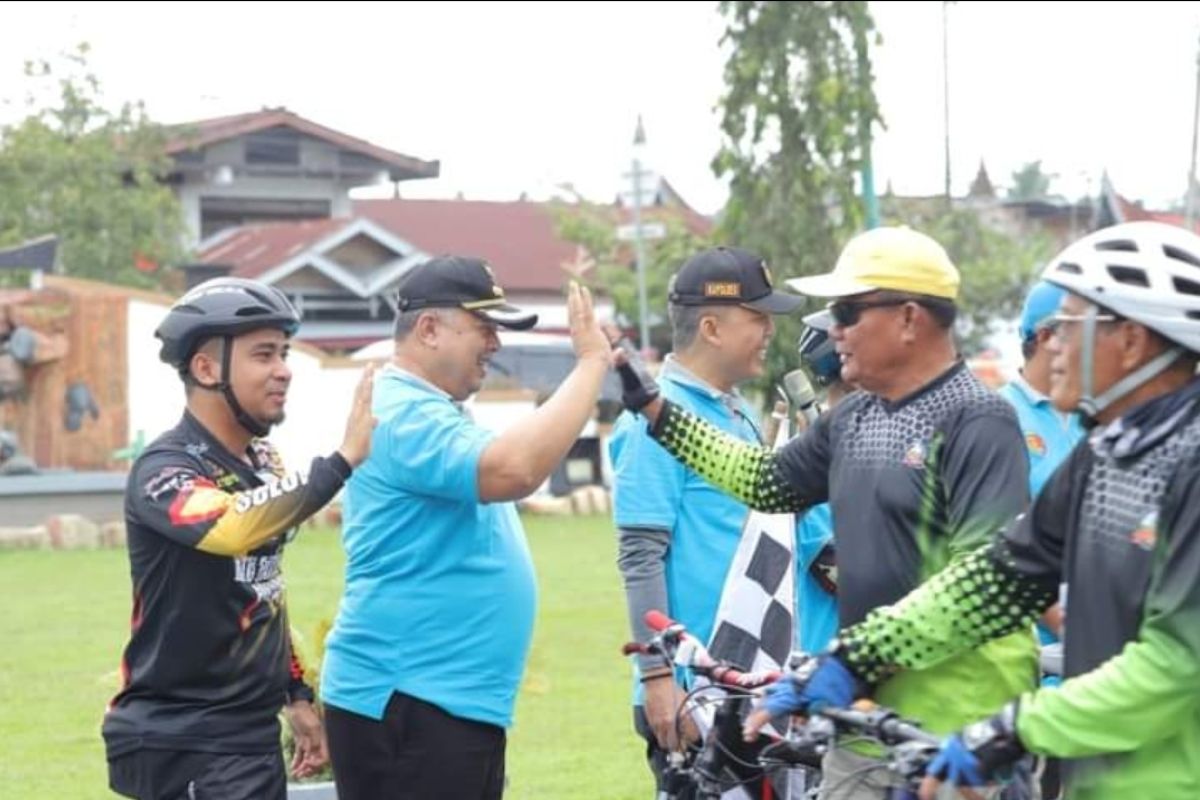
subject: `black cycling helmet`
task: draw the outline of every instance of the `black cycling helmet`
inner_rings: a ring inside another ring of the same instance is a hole
[[[823,387],[830,386],[840,380],[841,366],[840,358],[835,351],[834,343],[827,334],[832,322],[828,311],[824,310],[804,317],[803,321],[806,326],[798,342],[799,352],[802,365],[810,375],[815,383]]]
[[[204,389],[222,392],[240,424],[256,436],[265,436],[270,428],[247,415],[237,401],[227,379],[230,372],[231,342],[233,338],[250,331],[265,328],[280,329],[290,338],[298,328],[300,320],[298,312],[279,290],[256,281],[241,278],[223,277],[207,281],[193,288],[173,305],[154,334],[162,341],[160,359],[176,368],[184,381]],[[210,386],[196,383],[189,373],[189,363],[199,345],[212,337],[224,338],[221,382]]]
[[[237,336],[251,330],[267,327],[278,328],[290,336],[297,330],[300,321],[299,314],[285,296],[276,289],[256,281],[231,277],[212,279],[194,287],[175,303],[154,333],[162,342],[159,359],[173,366],[186,376],[191,357],[200,343],[215,336]]]

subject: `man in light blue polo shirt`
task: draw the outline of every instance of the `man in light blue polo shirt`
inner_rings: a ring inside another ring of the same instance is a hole
[[[643,621],[645,611],[658,608],[681,622],[703,642],[711,637],[727,571],[737,549],[748,510],[678,462],[648,436],[644,419],[627,413],[617,420],[609,445],[615,475],[614,520],[619,532],[619,567],[623,577],[633,636],[644,643],[652,634]],[[800,298],[773,290],[765,261],[749,251],[722,247],[700,252],[681,267],[670,283],[668,312],[673,330],[673,354],[666,358],[660,377],[664,395],[736,437],[757,443],[761,440],[754,413],[736,390],[735,384],[762,374],[766,349],[775,330],[771,315],[791,312],[802,302]],[[634,713],[635,730],[647,741],[647,758],[660,790],[667,752],[677,747],[674,721],[682,696],[670,670],[654,657],[641,657]]]
[[[500,347],[496,326],[527,330],[537,318],[508,305],[488,266],[478,259],[444,255],[413,268],[398,286],[394,357],[377,378],[373,406],[379,422],[372,441],[373,457],[362,464],[348,484],[343,537],[347,558],[345,591],[328,642],[320,681],[339,800],[382,798],[497,800],[503,792],[506,734],[530,644],[536,605],[535,575],[522,526],[512,502],[535,491],[569,450],[593,411],[612,351],[594,316],[589,292],[572,284],[567,301],[577,364],[556,392],[533,413],[498,436],[474,424],[461,405],[483,382],[488,360]]]

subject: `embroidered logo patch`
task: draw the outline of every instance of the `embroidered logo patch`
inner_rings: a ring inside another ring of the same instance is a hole
[[[902,462],[907,466],[917,468],[923,467],[925,460],[927,451],[925,443],[921,441],[914,441],[909,447],[905,453]]]
[[[1152,511],[1144,518],[1138,527],[1134,530],[1130,536],[1130,541],[1139,548],[1145,551],[1149,551],[1153,549],[1157,540],[1157,527],[1158,515],[1157,511]]]
[[[1025,439],[1028,450],[1032,455],[1039,456],[1045,456],[1047,449],[1046,443],[1042,437],[1036,433],[1031,432],[1026,434]]]
[[[740,297],[740,283],[736,282],[706,282],[704,285],[704,297],[721,297],[736,298]]]

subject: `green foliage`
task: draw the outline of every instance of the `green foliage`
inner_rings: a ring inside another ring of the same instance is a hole
[[[726,2],[719,5],[728,22],[723,41],[733,46],[725,68],[726,93],[721,100],[723,143],[712,164],[715,173],[730,180],[730,199],[721,224],[723,240],[763,253],[778,278],[830,271],[844,242],[863,225],[864,211],[855,193],[855,177],[864,155],[860,133],[879,119],[865,47],[875,28],[865,2]],[[802,326],[797,315],[777,319],[777,333],[768,355],[767,382],[772,383],[796,365],[795,346]]]
[[[597,264],[592,273],[584,276],[584,281],[594,288],[599,288],[612,297],[619,324],[632,333],[636,332],[639,312],[637,286],[636,259],[632,244],[616,240],[616,226],[621,219],[616,208],[585,203],[569,204],[552,205],[559,234],[563,239],[580,245]],[[662,239],[644,241],[648,326],[651,346],[661,354],[671,350],[671,330],[666,314],[669,279],[689,257],[710,244],[706,238],[690,231],[669,207],[657,207],[644,210],[644,219],[665,225],[666,234]]]
[[[180,261],[183,224],[179,204],[163,179],[170,171],[164,130],[149,120],[141,104],[125,104],[112,113],[100,105],[100,83],[87,67],[87,45],[82,46],[53,67],[49,62],[27,63],[25,73],[32,88],[26,100],[28,114],[21,122],[0,129],[0,245],[11,245],[49,232],[60,236],[59,263],[68,275],[136,286],[155,286],[154,278],[134,266],[139,259],[160,265]],[[46,100],[46,86],[57,88],[57,98]]]
[[[1018,315],[1026,293],[1034,281],[1037,271],[1053,255],[1054,243],[1044,234],[1029,234],[1016,237],[988,227],[973,209],[946,210],[942,204],[907,204],[892,200],[883,210],[888,224],[905,224],[930,236],[943,245],[960,272],[962,283],[959,302],[960,318],[957,327],[962,351],[970,356],[981,348],[993,322],[998,319],[1012,319]]]
[[[1012,173],[1012,185],[1007,192],[1008,199],[1017,200],[1030,200],[1048,197],[1051,182],[1054,176],[1043,173],[1040,160],[1025,163],[1022,168]]]
[[[610,518],[606,517],[524,517],[539,580],[539,610],[529,664],[518,697],[516,720],[508,745],[509,800],[624,800],[650,796],[652,787],[630,716],[631,672],[619,648],[629,637]],[[4,742],[0,776],[5,798],[116,798],[108,789],[100,724],[106,704],[118,690],[120,656],[129,634],[131,600],[127,554],[122,549],[63,551],[0,551],[0,582],[9,605],[0,620],[0,640],[11,645],[0,651],[0,735]],[[316,633],[302,646],[315,659],[321,624],[336,609],[342,589],[344,556],[336,529],[305,527],[284,555],[289,619],[295,630]]]

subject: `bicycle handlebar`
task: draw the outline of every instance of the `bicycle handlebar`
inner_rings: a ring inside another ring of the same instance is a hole
[[[658,610],[646,611],[644,619],[648,627],[658,633],[648,644],[630,643],[623,646],[623,652],[659,653],[674,665],[686,667],[716,683],[726,686],[747,689],[759,688],[777,680],[781,675],[780,671],[771,670],[748,672],[713,658],[702,643],[688,632],[685,627]]]

